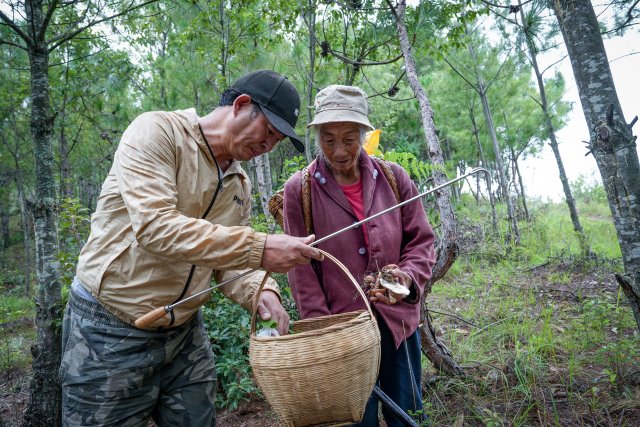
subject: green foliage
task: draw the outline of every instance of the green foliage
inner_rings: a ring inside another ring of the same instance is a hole
[[[216,365],[218,384],[218,390],[216,396],[216,406],[220,408],[235,409],[242,401],[247,401],[261,393],[252,379],[249,358],[250,314],[245,309],[224,297],[220,292],[214,291],[210,300],[203,309],[204,319],[213,351],[216,357]],[[280,288],[283,306],[293,320],[298,318],[293,299],[284,274],[273,274],[272,276],[277,282]],[[265,321],[258,319],[256,329],[275,326],[273,321]]]
[[[487,222],[487,206],[463,202],[456,208],[460,223],[461,255],[445,277],[435,285],[427,301],[434,314],[434,326],[458,363],[466,367],[464,378],[433,377],[428,363],[428,378],[434,379],[425,396],[425,410],[434,425],[454,425],[463,417],[465,423],[484,425],[568,425],[579,424],[585,416],[605,423],[610,415],[623,425],[634,425],[639,413],[632,412],[628,421],[620,413],[610,414],[608,409],[622,401],[633,400],[639,391],[637,373],[640,366],[640,338],[634,318],[621,291],[611,276],[611,270],[621,268],[621,256],[610,217],[581,216],[590,243],[596,254],[595,258],[583,254],[563,204],[551,205],[532,204],[533,219],[530,224],[522,224],[522,243],[520,247],[505,244],[504,236],[492,234]],[[593,210],[606,209],[606,201],[592,200]],[[504,218],[504,206],[498,206],[499,217]],[[590,230],[606,227],[607,232],[595,233]],[[565,411],[569,402],[572,411]]]
[[[33,302],[30,298],[26,298],[22,295],[17,294],[16,290],[22,290],[18,288],[8,289],[4,286],[0,286],[0,324],[18,321],[24,318],[28,318],[33,316],[35,307]]]
[[[16,286],[4,275],[8,272],[2,272],[0,276],[0,318],[0,370],[8,375],[15,369],[26,368],[31,361],[31,355],[29,351],[29,345],[35,334],[32,324],[35,310],[35,305],[32,299],[24,296],[22,286]]]
[[[32,361],[32,357],[29,348],[35,337],[35,331],[29,323],[16,326],[5,326],[2,316],[3,309],[2,300],[0,297],[0,324],[3,324],[0,330],[0,370],[3,374],[5,380],[11,375],[12,371],[18,371],[27,368]]]
[[[280,186],[283,186],[286,181],[296,172],[303,169],[307,165],[306,158],[302,155],[297,155],[285,160],[283,165],[281,174],[278,178],[278,182]]]
[[[592,203],[596,205],[606,206],[607,202],[607,197],[603,185],[596,185],[589,183],[584,175],[580,175],[576,180],[570,183],[572,195],[573,195],[575,199],[587,205]]]
[[[63,294],[66,295],[75,275],[76,267],[79,254],[81,249],[89,235],[91,222],[89,210],[81,205],[79,199],[67,198],[62,201],[60,208],[58,226],[60,242],[60,249],[58,253],[58,258],[60,265],[60,272],[63,283]]]
[[[214,292],[208,304],[203,308],[204,318],[212,348],[216,356],[216,366],[218,381],[218,391],[216,395],[216,407],[235,409],[242,401],[248,401],[250,396],[260,392],[252,380],[248,354],[250,326],[250,316],[248,312],[238,305],[228,300],[220,292]]]
[[[397,163],[404,168],[411,177],[414,180],[419,184],[424,184],[430,177],[433,171],[434,166],[432,164],[419,160],[414,154],[405,152],[388,151],[384,153],[383,159]]]
[[[261,393],[252,379],[249,358],[250,314],[244,309],[228,299],[218,292],[213,292],[212,297],[203,310],[205,322],[212,348],[216,356],[216,365],[218,384],[218,390],[216,396],[216,406],[221,408],[234,409],[243,401],[247,401]],[[274,275],[280,286],[283,299],[283,305],[290,315],[291,319],[297,319],[297,315],[290,290],[286,284],[286,275]],[[275,322],[258,319],[255,329],[266,328],[275,328]]]

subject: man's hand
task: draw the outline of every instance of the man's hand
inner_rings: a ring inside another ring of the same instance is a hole
[[[270,290],[265,290],[260,295],[258,302],[258,314],[262,320],[272,320],[276,321],[278,326],[277,328],[279,335],[284,335],[288,334],[289,326],[289,316],[282,305],[278,296],[276,293]]]
[[[318,250],[308,245],[315,240],[315,235],[310,235],[306,237],[294,237],[283,234],[270,234],[267,237],[262,257],[261,267],[267,271],[285,273],[294,267],[301,264],[308,264],[312,258],[317,260],[322,261],[323,257]]]

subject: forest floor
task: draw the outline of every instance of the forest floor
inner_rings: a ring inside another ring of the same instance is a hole
[[[627,319],[621,323],[612,316],[619,309],[628,310],[612,274],[598,267],[587,272],[560,260],[532,268],[502,283],[497,279],[485,281],[482,287],[473,283],[472,272],[457,272],[455,295],[451,293],[451,283],[436,287],[428,300],[438,335],[450,348],[467,375],[459,378],[446,377],[435,372],[427,360],[423,379],[426,408],[434,425],[473,425],[640,426],[640,370],[637,333]],[[0,375],[0,426],[19,426],[28,400],[30,370],[27,365],[3,371]],[[275,414],[263,399],[255,397],[232,411],[218,410],[218,427],[274,427],[279,425]],[[23,336],[21,348],[28,349],[32,339],[27,332],[31,323],[14,322],[2,327],[4,336]],[[581,327],[573,321],[578,317],[583,317],[584,337],[566,336],[568,329]],[[565,339],[583,341],[560,345],[556,338],[565,335]],[[586,313],[595,303],[600,310]],[[501,289],[497,294],[492,294],[492,288]],[[522,317],[514,324],[510,318]],[[602,300],[611,302],[601,308]],[[514,292],[524,297],[513,297]]]
[[[437,282],[426,299],[437,337],[447,346],[465,375],[452,377],[435,370],[429,360],[423,359],[423,392],[424,410],[433,426],[640,426],[640,334],[627,300],[613,275],[622,271],[620,251],[605,202],[580,206],[590,247],[598,256],[584,255],[562,205],[538,207],[535,220],[521,226],[521,245],[508,244],[505,232],[491,232],[487,223],[488,213],[462,208],[458,215],[460,223],[460,255],[445,276]],[[33,322],[23,298],[14,297],[18,288],[5,280],[0,292],[0,427],[21,425],[22,414],[28,403],[31,360],[29,350],[35,338]],[[273,410],[260,396],[251,395],[232,410],[218,410],[218,427],[274,427],[280,425]],[[239,339],[246,349],[245,328],[238,326]],[[218,360],[222,372],[223,358]]]

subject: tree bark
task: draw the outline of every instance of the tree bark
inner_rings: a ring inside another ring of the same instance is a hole
[[[590,1],[584,0],[555,0],[553,5],[570,58],[585,118],[591,132],[589,148],[595,158],[603,181],[622,254],[625,273],[617,277],[629,301],[638,326],[640,329],[640,232],[640,167],[635,139],[632,133],[632,127],[636,119],[629,124],[625,121],[616,91],[596,16]]]
[[[419,102],[423,128],[429,149],[428,153],[431,161],[435,166],[433,174],[435,187],[447,183],[447,176],[443,173],[444,167],[444,159],[437,135],[436,127],[433,120],[433,112],[426,93],[419,80],[408,35],[404,21],[404,14],[406,6],[405,0],[399,0],[395,11],[395,15],[399,40],[404,59],[407,78],[411,87]],[[431,289],[432,285],[446,273],[457,257],[459,252],[455,215],[451,205],[451,193],[446,186],[434,194],[440,215],[442,233],[440,237],[436,248],[437,258],[433,271],[432,278],[427,282],[425,296]],[[463,372],[446,347],[436,336],[424,301],[423,300],[422,313],[423,325],[420,330],[423,351],[436,367],[452,375],[459,375]],[[394,10],[393,5],[388,1],[389,6]]]
[[[60,316],[61,306],[61,287],[59,278],[58,263],[56,256],[58,251],[57,220],[57,196],[52,139],[53,120],[50,109],[48,65],[49,52],[44,39],[45,31],[40,31],[43,27],[43,0],[26,0],[25,5],[25,15],[35,37],[28,48],[31,82],[31,110],[30,125],[34,149],[36,172],[36,200],[31,206],[34,222],[36,249],[37,291],[36,300],[36,342],[31,348],[33,359],[33,377],[30,387],[30,398],[24,421],[27,426],[44,426],[59,425],[61,417],[61,396],[57,374],[60,361],[61,343],[60,331],[55,325]]]

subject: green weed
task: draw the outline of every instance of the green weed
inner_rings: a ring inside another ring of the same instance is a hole
[[[629,307],[611,273],[622,270],[619,247],[606,202],[598,190],[583,190],[578,200],[580,217],[592,254],[585,254],[571,222],[565,204],[531,203],[532,222],[520,222],[521,246],[506,241],[505,208],[498,207],[501,222],[498,233],[482,227],[486,234],[479,238],[479,222],[486,222],[487,211],[463,200],[458,215],[461,220],[461,255],[445,277],[436,284],[427,299],[430,308],[439,313],[434,316],[434,327],[442,332],[441,338],[467,374],[459,378],[439,377],[426,360],[427,391],[425,395],[425,410],[435,426],[456,425],[638,425],[640,418],[640,405],[631,403],[640,395],[640,335]]]

